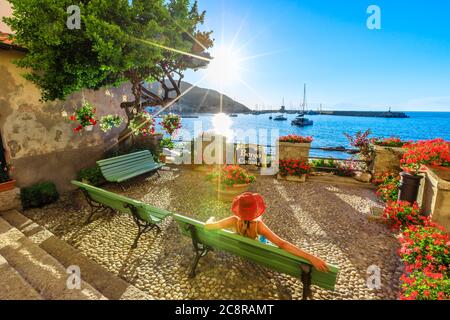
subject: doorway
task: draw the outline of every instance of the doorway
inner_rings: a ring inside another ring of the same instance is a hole
[[[3,146],[3,140],[0,131],[0,161],[1,165],[0,166],[0,170],[4,170],[4,169],[6,162],[5,150]]]

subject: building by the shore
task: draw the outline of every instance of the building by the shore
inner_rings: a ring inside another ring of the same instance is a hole
[[[80,105],[83,96],[98,109],[96,114],[100,117],[107,114],[126,114],[119,107],[125,94],[131,101],[132,97],[130,86],[126,84],[119,88],[103,89],[96,91],[85,90],[71,95],[64,101],[42,102],[40,90],[32,83],[26,80],[22,75],[26,71],[17,67],[12,61],[22,58],[26,53],[26,49],[18,47],[8,38],[11,31],[8,26],[0,22],[0,71],[2,82],[0,89],[0,158],[4,158],[13,165],[15,169],[13,175],[19,188],[46,181],[54,181],[60,191],[71,189],[70,180],[74,178],[80,169],[94,164],[96,160],[100,159],[109,146],[116,144],[122,128],[112,130],[104,134],[98,127],[88,134],[77,134],[73,133],[73,127],[62,114],[63,109],[70,114]],[[6,0],[0,0],[1,16],[10,16],[12,12]]]

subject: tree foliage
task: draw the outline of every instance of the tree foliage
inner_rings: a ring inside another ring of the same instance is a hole
[[[127,81],[131,82],[135,101],[122,103],[129,120],[147,106],[166,105],[181,95],[180,86],[185,69],[197,69],[206,65],[210,57],[207,51],[213,44],[210,31],[201,31],[200,27],[204,22],[206,12],[199,12],[197,3],[187,0],[9,0],[13,7],[13,17],[3,19],[13,29],[15,42],[29,50],[25,57],[16,62],[19,66],[31,70],[24,76],[42,88],[42,100],[65,99],[69,94],[84,89],[97,89],[109,85],[118,85]],[[81,29],[69,29],[66,24],[68,16],[67,8],[72,5],[79,5],[81,13]],[[159,94],[145,88],[144,83],[156,82],[160,83],[162,89]],[[197,56],[207,58],[201,60]]]

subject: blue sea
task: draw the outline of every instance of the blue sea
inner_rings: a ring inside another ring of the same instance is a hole
[[[440,138],[450,141],[450,112],[405,112],[411,118],[397,119],[319,115],[305,116],[314,122],[314,126],[302,127],[291,126],[291,122],[297,115],[286,115],[289,121],[274,121],[269,119],[270,114],[254,115],[240,115],[236,117],[225,119],[214,120],[215,115],[210,114],[200,115],[198,119],[187,118],[182,121],[183,128],[193,135],[195,126],[201,125],[203,131],[212,130],[218,126],[229,127],[230,131],[254,129],[263,129],[269,132],[273,129],[278,129],[280,135],[294,134],[314,137],[312,147],[335,147],[342,146],[351,148],[343,133],[353,134],[359,131],[364,131],[371,128],[372,133],[371,137],[398,137],[405,140],[422,140]],[[343,158],[350,158],[348,154],[340,152],[333,152],[318,150],[311,150],[311,156]],[[246,141],[244,142],[261,143],[258,141]],[[235,139],[241,143],[239,135]],[[260,144],[266,144],[266,140]]]

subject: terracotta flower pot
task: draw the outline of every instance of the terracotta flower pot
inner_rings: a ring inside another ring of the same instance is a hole
[[[400,173],[401,179],[401,183],[399,189],[399,200],[406,201],[413,203],[417,201],[418,193],[421,181],[423,178],[423,176],[413,175],[407,172],[402,172]]]
[[[14,189],[15,187],[16,180],[12,180],[2,183],[0,183],[0,192],[8,191]]]
[[[218,196],[219,200],[224,201],[231,201],[237,196],[247,191],[250,184],[236,184],[238,185],[229,186],[219,185],[217,189]]]
[[[442,179],[448,181],[450,181],[450,167],[439,166],[433,165],[428,166]]]

